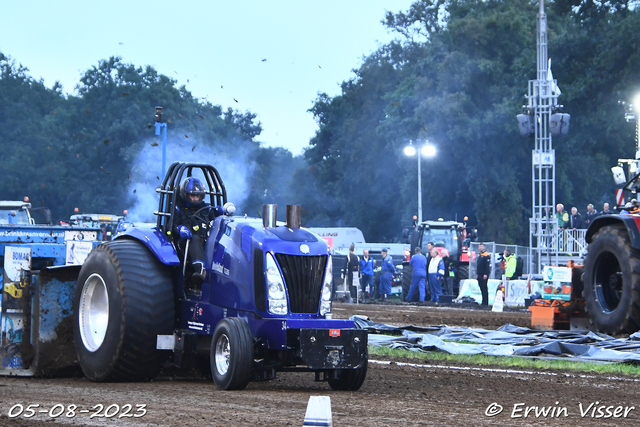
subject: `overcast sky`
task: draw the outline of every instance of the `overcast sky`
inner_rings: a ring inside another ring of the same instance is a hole
[[[308,111],[319,92],[335,95],[340,92],[339,83],[353,77],[351,70],[362,64],[362,58],[395,37],[381,23],[386,11],[408,11],[412,0],[310,1],[131,1],[113,0],[108,2],[79,0],[47,1],[28,1],[0,0],[2,19],[0,26],[0,51],[28,68],[34,78],[43,78],[48,87],[60,80],[65,92],[72,93],[82,73],[104,59],[116,55],[137,66],[151,65],[161,73],[176,79],[197,97],[206,97],[211,103],[256,113],[264,131],[257,139],[269,146],[282,146],[299,155],[318,127]]]

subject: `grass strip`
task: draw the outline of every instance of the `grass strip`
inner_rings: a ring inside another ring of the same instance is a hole
[[[584,373],[633,376],[640,378],[640,366],[630,363],[607,363],[589,362],[569,360],[545,359],[515,356],[464,355],[458,355],[441,352],[432,352],[414,351],[403,349],[394,349],[387,347],[369,345],[369,355],[395,357],[414,359],[431,363],[448,362],[487,366],[497,366],[507,368],[516,368],[532,370],[570,371]]]

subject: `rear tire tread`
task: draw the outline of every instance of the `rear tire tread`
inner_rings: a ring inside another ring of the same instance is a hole
[[[106,365],[111,367],[106,374],[91,373],[84,369],[88,379],[96,381],[142,381],[151,379],[157,375],[166,356],[163,352],[156,350],[156,338],[158,334],[169,334],[173,333],[174,311],[174,301],[173,288],[169,271],[141,242],[121,239],[100,245],[94,249],[96,257],[101,251],[106,254],[117,277],[116,287],[122,296],[122,302],[120,308],[121,324],[117,345]],[[81,285],[79,281],[78,294]]]
[[[587,309],[593,322],[599,330],[603,332],[617,334],[625,332],[632,333],[640,330],[640,252],[632,248],[628,230],[621,224],[602,227],[593,237],[585,263],[584,286],[584,294],[587,304]],[[622,292],[617,306],[612,311],[606,311],[602,305],[597,299],[594,288],[595,272],[600,255],[607,252],[612,254],[617,258],[623,277]]]

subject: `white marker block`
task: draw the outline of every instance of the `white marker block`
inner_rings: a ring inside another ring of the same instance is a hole
[[[504,303],[502,290],[498,290],[494,299],[494,301],[492,309],[493,312],[503,312]]]
[[[311,396],[308,403],[303,426],[311,426],[332,427],[332,417],[330,396]]]

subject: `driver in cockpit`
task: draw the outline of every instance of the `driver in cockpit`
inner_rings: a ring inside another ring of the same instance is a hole
[[[205,256],[205,245],[211,221],[224,212],[220,206],[213,207],[205,202],[205,187],[200,179],[193,177],[187,177],[181,184],[179,190],[179,197],[173,222],[174,234],[180,238],[179,245],[184,249],[186,245],[186,241],[190,241],[187,256],[191,263],[193,271],[191,278],[191,284],[198,287],[203,283],[206,274],[204,262]]]

